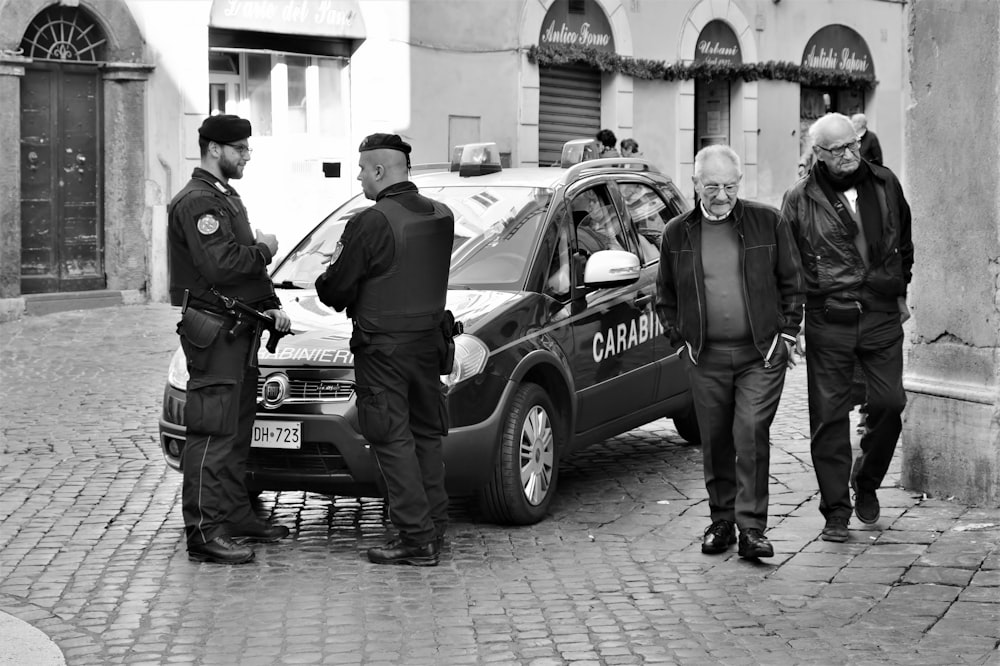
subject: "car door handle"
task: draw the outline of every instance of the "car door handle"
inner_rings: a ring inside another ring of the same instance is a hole
[[[652,295],[647,295],[640,292],[635,298],[633,302],[636,307],[642,309],[646,307],[650,303],[652,299]]]

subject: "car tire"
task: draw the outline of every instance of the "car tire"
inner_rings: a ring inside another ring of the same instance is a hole
[[[544,390],[536,384],[526,383],[518,388],[510,405],[501,435],[499,455],[490,483],[480,492],[480,506],[488,518],[497,523],[515,525],[528,525],[537,523],[545,517],[557,486],[559,454],[563,441],[562,426],[552,401]]]
[[[673,418],[673,422],[674,426],[681,438],[685,440],[688,445],[700,445],[700,431],[693,406],[687,414]]]

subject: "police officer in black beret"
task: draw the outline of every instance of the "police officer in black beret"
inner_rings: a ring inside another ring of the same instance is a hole
[[[440,377],[444,352],[442,335],[454,226],[454,214],[445,206],[420,194],[409,178],[410,145],[394,134],[370,134],[360,145],[359,176],[365,196],[376,203],[357,214],[348,222],[330,264],[315,284],[320,301],[353,318],[351,348],[355,356],[357,407],[361,432],[369,442],[384,481],[391,521],[398,531],[398,539],[367,551],[371,563],[436,566],[447,525],[448,501],[441,441],[448,428],[447,404]]]
[[[255,555],[247,541],[272,542],[289,535],[287,527],[270,525],[255,516],[245,485],[245,471],[255,413],[258,371],[256,361],[261,332],[257,322],[241,320],[225,308],[223,298],[236,299],[273,317],[277,331],[288,332],[291,323],[275,294],[267,269],[278,247],[275,235],[251,232],[246,209],[229,181],[241,178],[250,154],[251,123],[232,114],[207,117],[199,129],[201,165],[168,206],[168,244],[171,304],[185,305],[178,331],[189,371],[184,416],[186,439],[182,455],[183,476],[182,503],[189,560],[236,565],[252,561]]]

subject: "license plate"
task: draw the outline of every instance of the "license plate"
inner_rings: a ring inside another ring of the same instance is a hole
[[[269,420],[267,421],[255,421],[253,426],[251,446],[258,448],[301,449],[301,422],[295,421],[279,421]]]

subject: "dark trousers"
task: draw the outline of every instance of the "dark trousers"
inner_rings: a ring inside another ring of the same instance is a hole
[[[231,339],[224,329],[206,349],[195,348],[181,335],[181,342],[188,359],[189,378],[185,406],[186,439],[182,457],[183,474],[182,509],[188,543],[199,544],[239,531],[239,526],[250,526],[259,522],[253,511],[245,485],[246,463],[249,454],[256,404],[258,369],[248,364],[251,348],[256,349],[257,340],[252,330]]]
[[[827,321],[821,312],[807,309],[805,330],[812,459],[821,495],[820,509],[825,517],[849,518],[853,508],[849,488],[852,463],[849,416],[852,405],[852,378],[856,361],[860,363],[866,379],[867,408],[866,431],[861,440],[861,459],[857,481],[860,488],[873,491],[879,487],[890,465],[901,430],[901,417],[906,401],[902,381],[903,359],[903,332],[899,313],[863,312],[856,323],[836,323]]]
[[[708,492],[711,521],[726,520],[736,523],[741,529],[766,529],[769,497],[769,463],[770,445],[769,430],[779,404],[785,378],[788,351],[785,344],[779,343],[771,361],[771,367],[766,367],[761,353],[751,344],[731,347],[707,346],[701,352],[697,366],[689,361],[687,368],[701,438],[706,488]]]
[[[444,387],[439,378],[440,350],[436,338],[396,345],[386,344],[369,345],[355,350],[355,362],[358,415],[361,432],[369,442],[384,481],[391,521],[398,531],[401,540],[408,545],[423,545],[446,533],[448,518],[448,498],[445,486],[445,470],[441,440],[447,432],[448,420]]]

